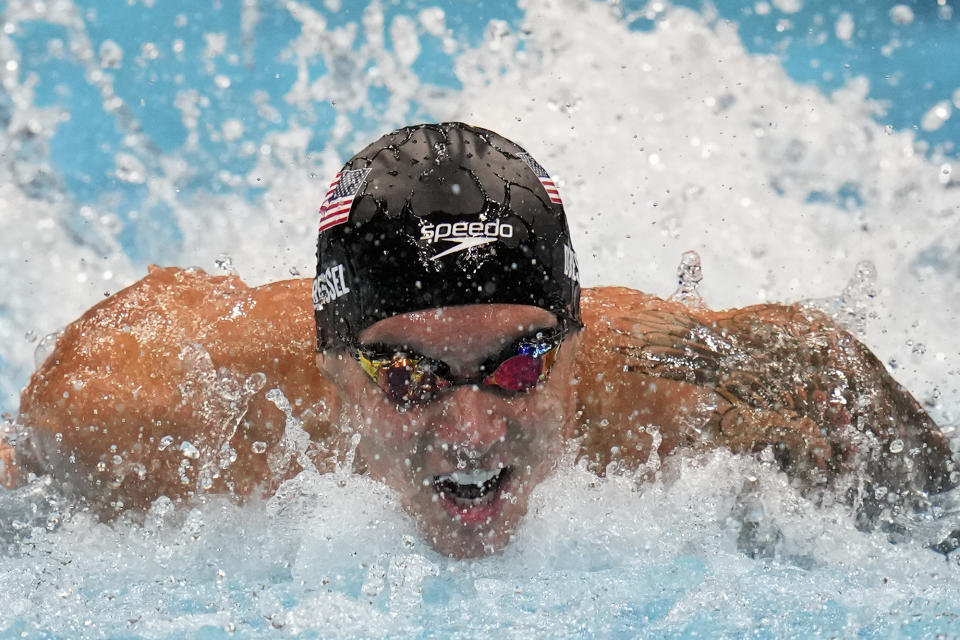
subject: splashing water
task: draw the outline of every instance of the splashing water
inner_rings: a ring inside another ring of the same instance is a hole
[[[308,454],[308,450],[311,446],[311,441],[309,435],[302,427],[302,422],[293,414],[293,407],[280,389],[276,388],[267,392],[266,398],[284,413],[285,426],[283,435],[274,458],[270,463],[270,468],[278,470],[285,469],[293,458],[295,459],[302,469],[317,471]]]
[[[223,274],[243,273],[253,283],[313,273],[314,210],[342,160],[384,130],[418,120],[462,119],[496,130],[526,146],[548,168],[562,191],[585,285],[622,284],[644,289],[667,282],[682,251],[679,295],[703,295],[718,307],[807,298],[857,332],[944,424],[960,416],[955,329],[960,272],[956,157],[917,139],[949,140],[958,87],[924,100],[910,125],[879,125],[876,94],[914,81],[911,70],[873,79],[838,74],[818,86],[786,75],[826,69],[831,55],[797,61],[749,52],[754,41],[718,12],[659,3],[556,1],[460,5],[247,1],[239,15],[190,3],[119,3],[113,7],[66,0],[54,3],[7,2],[0,37],[0,135],[4,297],[0,315],[4,409],[11,410],[36,360],[26,332],[45,334],[144,274],[147,263],[212,265]],[[221,370],[196,348],[185,353],[193,373],[187,389],[213,389],[207,415],[215,426],[194,439],[161,439],[156,453],[183,461],[184,480],[201,495],[189,509],[158,498],[146,514],[102,524],[45,476],[0,496],[0,635],[27,637],[636,637],[956,636],[960,566],[926,549],[960,513],[956,494],[937,495],[929,513],[901,522],[907,534],[891,545],[888,534],[860,532],[836,495],[815,506],[766,461],[721,452],[648,460],[645,484],[614,471],[604,480],[569,463],[537,489],[513,542],[500,557],[457,563],[433,553],[389,489],[351,472],[358,439],[335,474],[309,468],[297,411],[278,389],[266,391],[286,420],[284,441],[261,449],[272,465],[298,461],[305,468],[268,498],[239,503],[203,490],[237,456],[224,444],[238,431],[249,398],[265,389],[266,379]],[[810,0],[737,6],[737,21],[767,20],[779,48],[836,38],[840,54],[873,47],[894,64],[926,19],[946,28],[956,22],[941,3],[928,17],[916,6],[884,5],[882,43],[859,42],[872,29],[859,5],[838,13]],[[36,362],[48,357],[56,337],[37,343]],[[709,264],[710,278],[700,283],[693,255]]]
[[[670,297],[670,301],[677,301],[691,307],[702,308],[706,307],[698,288],[703,277],[700,256],[694,251],[687,251],[682,254],[681,261],[677,268],[678,287]]]
[[[232,275],[237,276],[239,274],[234,265],[231,257],[227,254],[220,254],[215,260],[216,269],[225,275]]]
[[[878,317],[872,307],[878,293],[876,266],[870,261],[862,261],[856,265],[854,274],[838,297],[807,301],[803,305],[823,311],[839,324],[856,335],[863,336],[866,332],[868,319]]]
[[[39,340],[34,351],[34,362],[37,367],[43,364],[53,351],[62,331],[58,331],[48,334]]]

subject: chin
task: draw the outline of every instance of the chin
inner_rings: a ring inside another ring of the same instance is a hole
[[[460,525],[426,525],[423,529],[423,535],[435,550],[442,555],[458,560],[484,557],[500,553],[512,541],[513,527],[498,528],[495,522],[490,526],[481,528],[467,527]]]

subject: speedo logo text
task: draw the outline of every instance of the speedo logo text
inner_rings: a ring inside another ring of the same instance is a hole
[[[473,247],[485,245],[500,239],[513,237],[513,226],[499,221],[485,222],[476,221],[471,222],[441,223],[437,224],[427,223],[421,228],[421,240],[431,244],[442,242],[455,243],[451,247],[433,256],[430,260],[436,260],[442,257]]]

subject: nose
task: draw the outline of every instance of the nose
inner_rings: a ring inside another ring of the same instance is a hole
[[[456,388],[443,398],[440,413],[436,417],[435,434],[441,444],[448,444],[457,448],[464,447],[471,453],[471,457],[480,457],[505,438],[507,418],[497,407],[497,397],[488,392],[482,391],[470,385],[465,385]]]

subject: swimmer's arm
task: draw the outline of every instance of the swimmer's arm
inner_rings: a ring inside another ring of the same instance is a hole
[[[672,418],[666,407],[673,406],[695,421],[704,415],[696,410],[712,405],[712,413],[700,428],[672,429],[679,443],[721,445],[738,452],[759,452],[769,447],[785,470],[817,480],[864,467],[876,451],[901,438],[905,450],[916,451],[913,481],[921,482],[930,490],[938,490],[952,468],[952,456],[942,433],[905,390],[896,383],[866,347],[821,314],[795,306],[763,305],[725,312],[699,311],[624,288],[592,289],[584,295],[584,317],[594,328],[595,351],[608,359],[597,371],[614,379],[597,417],[617,418],[615,426],[606,433],[637,431],[626,419],[629,407],[650,408],[643,396],[656,384],[662,402],[653,413],[669,423]],[[629,439],[606,436],[594,450],[601,460],[607,443],[621,449],[632,445]],[[869,471],[876,476],[891,475],[889,465],[877,464]],[[593,371],[583,382],[589,390],[598,388],[592,381]],[[590,402],[585,405],[586,414],[591,414]]]
[[[797,305],[760,305],[739,310],[714,314],[714,327],[730,336],[750,356],[740,371],[734,370],[719,386],[737,410],[730,413],[740,418],[762,417],[753,423],[757,441],[762,442],[768,435],[763,428],[774,429],[771,444],[781,444],[786,457],[780,463],[787,467],[798,448],[790,443],[799,437],[798,445],[806,442],[817,467],[831,475],[855,471],[890,489],[911,487],[922,492],[937,492],[955,484],[949,479],[955,463],[945,435],[904,387],[896,382],[876,356],[864,344],[820,312]],[[733,427],[732,431],[748,438],[755,437],[751,430]],[[763,424],[763,414],[773,414],[769,427]],[[787,418],[786,426],[778,424],[777,417]]]
[[[19,474],[18,469],[15,463],[15,452],[13,447],[0,439],[0,486],[9,489],[17,488],[19,481]]]
[[[698,376],[709,372],[711,365],[700,356],[691,361],[671,364],[661,358],[668,346],[671,353],[688,329],[679,326],[670,313],[684,308],[634,290],[617,287],[584,289],[581,304],[584,328],[578,359],[577,383],[578,419],[574,435],[580,437],[580,455],[595,472],[602,473],[610,466],[624,470],[646,469],[654,473],[664,458],[679,448],[702,448],[702,426],[708,422],[719,400],[711,385]]]
[[[157,496],[184,497],[197,490],[199,469],[222,453],[226,468],[213,467],[213,489],[247,493],[273,480],[269,447],[276,447],[284,432],[285,417],[266,397],[267,390],[280,388],[314,441],[323,441],[328,435],[329,387],[313,365],[313,333],[308,280],[289,281],[252,289],[234,277],[213,277],[198,271],[154,268],[146,278],[96,306],[64,331],[54,352],[33,376],[21,399],[20,423],[30,426],[30,457],[87,493],[133,506],[145,506]],[[191,445],[199,449],[199,458],[190,449]]]
[[[775,381],[775,371],[761,372],[758,359],[737,335],[717,327],[716,321],[726,316],[664,300],[626,288],[607,287],[585,290],[581,308],[586,329],[578,389],[580,434],[584,437],[581,454],[601,472],[611,463],[626,469],[655,469],[665,457],[680,448],[696,451],[721,445],[735,452],[755,453],[771,447],[783,468],[796,474],[826,470],[835,464],[832,443],[812,420],[773,401],[763,383]]]

